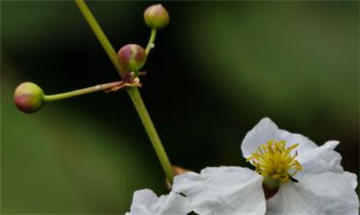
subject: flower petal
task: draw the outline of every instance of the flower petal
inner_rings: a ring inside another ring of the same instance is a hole
[[[235,214],[265,214],[265,199],[262,187],[262,177],[255,172],[247,168],[235,167],[210,167],[202,170],[200,174],[193,172],[188,172],[175,177],[173,187],[173,191],[185,194],[190,200],[193,211],[201,215],[216,214],[226,215]]]
[[[302,173],[303,174],[312,173],[320,173],[329,171],[334,172],[343,173],[343,168],[341,165],[341,161],[342,157],[338,152],[334,151],[335,147],[340,143],[337,141],[327,141],[324,145],[315,148],[302,153],[299,153],[297,159],[301,164],[303,168],[303,172],[298,173],[300,177]]]
[[[178,215],[182,215],[190,213],[192,210],[190,206],[190,201],[185,197],[179,194],[174,192],[171,192],[167,195],[160,196],[158,201],[155,206],[156,207],[160,209],[158,215],[167,215],[171,214]]]
[[[158,198],[156,194],[152,191],[148,189],[142,189],[144,190],[139,190],[134,193],[133,200],[131,207],[130,212],[126,213],[126,215],[166,215],[170,214],[177,215],[185,215],[191,211],[190,206],[190,202],[184,197],[174,192],[171,192],[167,195],[163,195]]]
[[[312,214],[316,215],[321,214],[332,214],[336,215],[340,214],[353,215],[359,215],[359,199],[354,189],[356,186],[356,175],[348,172],[341,173],[327,172],[326,173],[316,174],[307,174],[297,183],[290,182],[287,184],[281,185],[277,194],[267,201],[267,210],[268,214],[284,215],[291,214]]]
[[[288,144],[292,144],[296,143],[300,145],[297,149],[298,152],[301,153],[314,148],[318,146],[309,139],[301,134],[291,133],[285,130],[279,129],[275,123],[270,119],[266,117],[261,120],[254,128],[247,133],[242,143],[241,148],[244,157],[247,158],[261,145],[266,143],[270,140],[278,140],[276,141],[286,140]]]

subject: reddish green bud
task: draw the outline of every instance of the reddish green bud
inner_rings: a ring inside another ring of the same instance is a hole
[[[150,28],[158,30],[159,29],[161,29],[167,26],[169,22],[169,15],[166,9],[160,4],[155,4],[157,5],[152,5],[147,8],[144,13],[144,16],[145,22]]]
[[[44,94],[41,88],[37,85],[31,82],[24,82],[19,85],[16,89],[14,95],[14,102],[18,109],[26,113],[32,113],[40,109],[43,104],[43,98]]]
[[[118,52],[118,57],[121,68],[125,71],[137,71],[141,69],[145,63],[147,57],[144,49],[140,46],[136,44],[130,44],[123,46]]]

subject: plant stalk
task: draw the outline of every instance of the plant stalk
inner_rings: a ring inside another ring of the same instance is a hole
[[[157,32],[156,29],[152,29],[151,31],[150,38],[146,47],[145,53],[146,53],[147,56],[153,47],[154,49],[155,44],[156,32]]]
[[[171,164],[163,146],[155,128],[145,105],[143,101],[140,93],[137,87],[127,87],[126,90],[130,97],[145,129],[163,169],[168,179],[172,182],[174,176]],[[124,71],[122,71],[115,51],[93,15],[83,0],[75,0],[75,4],[76,3],[85,19],[88,23],[91,28],[102,46],[109,57],[115,68],[122,78]],[[153,39],[148,40],[153,42],[155,38],[156,32],[151,34]]]
[[[118,82],[113,82],[101,84],[85,88],[67,92],[63,93],[56,94],[52,95],[44,95],[43,100],[47,102],[59,100],[73,97],[91,93],[99,91],[111,89],[111,88],[119,86],[122,84],[122,81],[116,81]]]

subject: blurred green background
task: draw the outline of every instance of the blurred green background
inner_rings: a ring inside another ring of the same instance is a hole
[[[141,91],[170,158],[173,163],[197,171],[207,166],[232,165],[246,165],[240,151],[240,144],[244,136],[262,117],[269,116],[282,128],[304,134],[319,144],[331,139],[342,141],[337,150],[343,155],[343,165],[346,170],[359,173],[359,17],[358,2],[164,2],[171,16],[170,25],[158,34],[155,48],[151,54],[145,67],[149,74],[143,80],[144,86]],[[128,209],[135,189],[149,188],[160,194],[167,192],[164,186],[164,175],[135,111],[125,92],[107,94],[97,93],[63,101],[46,104],[42,110],[32,115],[25,115],[15,108],[12,101],[13,92],[18,83],[29,80],[39,84],[47,94],[57,93],[106,82],[117,80],[117,73],[73,2],[17,1],[1,1],[1,201],[3,213],[125,213]],[[131,2],[108,1],[88,3],[116,50],[128,43],[139,43],[145,47],[150,31],[143,23],[142,12],[152,2]]]

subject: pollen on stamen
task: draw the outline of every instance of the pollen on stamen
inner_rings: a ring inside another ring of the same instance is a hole
[[[301,164],[295,159],[297,156],[297,152],[293,153],[291,152],[299,146],[299,144],[293,144],[289,146],[285,146],[287,145],[286,141],[269,140],[267,143],[260,146],[247,158],[248,162],[255,166],[255,170],[264,177],[269,176],[274,179],[278,180],[282,183],[286,183],[290,181],[292,177],[302,170]]]

